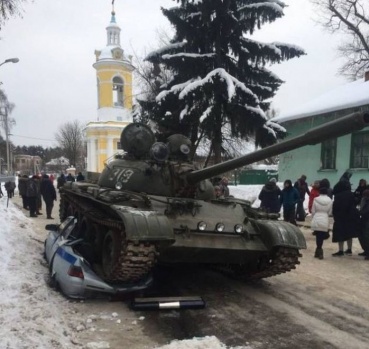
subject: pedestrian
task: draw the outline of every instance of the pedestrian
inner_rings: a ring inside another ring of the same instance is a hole
[[[224,196],[226,198],[230,196],[230,192],[228,186],[228,179],[227,177],[223,177],[219,185],[219,186],[221,190],[222,196]]]
[[[50,180],[49,176],[45,173],[41,182],[40,189],[41,194],[45,203],[47,216],[47,219],[54,219],[51,215],[54,203],[57,200],[56,193],[54,186]]]
[[[351,191],[351,186],[349,181],[345,180],[340,180],[334,187],[334,196],[333,209],[332,209],[334,221],[333,228],[333,235],[332,242],[337,242],[339,246],[339,251],[333,254],[333,256],[342,256],[345,254],[352,255],[352,239],[359,236],[360,228],[360,217],[359,212],[356,207],[354,194]],[[347,241],[347,250],[344,252],[344,241]]]
[[[1,181],[0,183],[0,199],[3,195],[3,193],[1,187]]]
[[[38,182],[38,177],[35,175],[27,181],[27,186],[26,191],[27,199],[29,207],[30,217],[37,217],[37,204],[38,190],[38,185],[37,180]]]
[[[69,173],[66,178],[66,181],[75,182],[75,177],[70,173]]]
[[[320,195],[320,190],[319,192],[320,185],[320,181],[316,180],[313,184],[310,192],[309,199],[308,207],[309,213],[312,213],[312,208],[314,199]],[[328,189],[326,187],[327,191],[328,193]]]
[[[77,182],[82,181],[86,180],[85,179],[85,178],[81,172],[79,172],[76,179]]]
[[[16,186],[15,182],[8,180],[5,184],[5,189],[7,192],[7,196],[11,199],[13,196],[14,198],[14,191],[16,187]]]
[[[63,173],[59,176],[61,177],[58,177],[57,182],[57,189],[59,189],[65,184],[66,180],[65,175]]]
[[[224,199],[224,195],[223,197],[220,186],[214,186],[214,190],[216,199]]]
[[[37,215],[42,215],[41,208],[42,210],[42,198],[40,189],[41,181],[42,180],[41,175],[37,175],[36,178],[36,182],[38,187],[37,198],[37,212],[36,210]]]
[[[363,251],[362,253],[359,253],[359,256],[364,256],[366,260],[369,260],[369,190],[367,189],[363,191],[362,196],[362,200],[360,206],[361,234],[360,232],[359,241]]]
[[[339,181],[333,188],[333,195],[336,195],[336,190],[337,185],[339,187],[338,190],[340,191],[341,189],[340,184],[341,182],[345,182],[347,186],[350,190],[351,192],[351,186],[350,179],[352,175],[352,172],[350,170],[346,170],[342,176],[341,177]]]
[[[28,209],[29,207],[27,200],[27,182],[29,179],[27,175],[24,175],[18,179],[18,186],[19,194],[22,198],[22,202],[23,206],[24,209]]]
[[[293,187],[292,184],[291,180],[287,179],[284,183],[284,187],[282,191],[281,190],[280,202],[283,208],[283,213],[284,221],[290,222],[292,224],[297,225],[296,222],[295,218],[296,212],[296,204],[300,201],[300,197],[299,193],[296,188]]]
[[[49,178],[52,184],[54,184],[55,176],[52,174],[50,174]]]
[[[301,175],[301,177],[295,182],[294,186],[298,191],[300,198],[297,204],[296,216],[296,220],[299,221],[305,221],[306,213],[304,207],[304,202],[306,194],[310,195],[310,191],[306,181],[307,178],[306,175]]]
[[[269,213],[279,213],[281,205],[280,204],[281,189],[277,186],[275,178],[271,178],[263,187],[258,197],[261,202],[260,207],[261,208],[265,211]]]
[[[330,188],[330,183],[328,179],[326,178],[325,178],[321,180],[319,186],[322,187],[327,188],[328,194],[327,192],[328,198],[329,196],[332,200],[333,198],[333,191],[331,187]]]
[[[356,205],[360,205],[362,197],[363,192],[367,189],[367,183],[365,179],[360,179],[358,186],[354,192],[355,201]]]
[[[319,189],[319,195],[313,200],[311,212],[313,217],[311,223],[311,227],[316,238],[316,248],[314,257],[317,258],[322,259],[324,258],[323,249],[322,250],[324,240],[329,238],[329,217],[332,213],[332,199],[328,195],[328,189],[323,187]]]

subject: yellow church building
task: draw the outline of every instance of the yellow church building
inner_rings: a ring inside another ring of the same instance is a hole
[[[107,33],[107,44],[103,49],[95,51],[96,61],[92,66],[96,69],[97,79],[98,109],[97,121],[89,122],[85,129],[85,136],[87,144],[87,171],[92,172],[100,172],[104,169],[104,164],[111,159],[120,147],[120,136],[123,128],[127,125],[132,122],[131,109],[132,111],[132,73],[134,69],[131,63],[131,56],[126,57],[120,43],[120,34],[121,30],[116,21],[114,9],[112,10],[110,22],[106,29]]]

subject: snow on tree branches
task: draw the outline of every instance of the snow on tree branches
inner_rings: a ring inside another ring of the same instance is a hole
[[[171,132],[183,133],[190,137],[193,143],[198,145],[198,137],[204,137],[210,141],[215,161],[220,162],[221,158],[223,135],[222,130],[227,124],[232,136],[242,139],[254,138],[257,145],[265,146],[273,143],[285,134],[285,130],[274,123],[267,120],[265,113],[270,105],[270,100],[283,82],[265,66],[303,55],[304,51],[296,46],[277,42],[271,43],[264,43],[253,40],[249,37],[265,23],[270,23],[283,16],[284,2],[277,0],[252,1],[248,0],[177,0],[179,6],[162,10],[175,29],[175,34],[171,44],[149,54],[146,59],[153,64],[164,66],[172,72],[173,76],[169,82],[161,86],[161,90],[153,101],[144,101],[142,105],[149,118],[154,120],[163,128]]]

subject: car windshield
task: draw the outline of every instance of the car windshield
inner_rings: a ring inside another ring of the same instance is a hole
[[[74,217],[69,217],[63,221],[59,227],[59,230],[64,238],[67,238],[73,229],[75,225],[74,222]]]

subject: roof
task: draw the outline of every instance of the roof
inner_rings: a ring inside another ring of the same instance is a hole
[[[296,108],[286,112],[272,119],[274,121],[281,123],[304,118],[334,111],[357,107],[369,104],[369,81],[365,81],[364,78],[340,86],[323,94],[307,103],[303,104]]]

